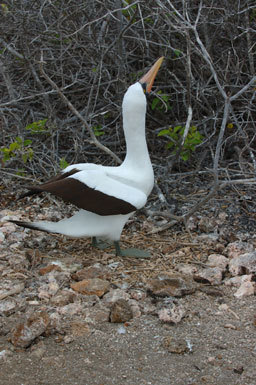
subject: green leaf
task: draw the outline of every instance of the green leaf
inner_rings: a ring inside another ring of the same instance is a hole
[[[157,135],[158,136],[170,135],[170,130],[168,129],[164,129],[160,131]]]
[[[174,134],[175,133],[179,132],[182,128],[182,126],[175,126],[173,129]]]
[[[151,109],[154,110],[155,110],[155,109],[159,103],[160,102],[158,98],[154,98],[151,104]]]
[[[59,164],[61,169],[65,169],[69,164],[65,159],[66,158],[61,158]]]
[[[28,139],[26,141],[25,139],[23,143],[24,147],[28,146],[32,144],[32,140]]]
[[[182,55],[182,51],[181,51],[177,49],[176,50],[175,48],[174,53],[176,57],[180,57]]]

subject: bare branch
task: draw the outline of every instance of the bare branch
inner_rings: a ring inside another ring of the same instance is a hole
[[[58,93],[61,98],[68,107],[73,113],[73,114],[77,116],[80,121],[81,121],[88,131],[91,138],[93,144],[94,144],[100,149],[112,157],[116,162],[120,164],[121,162],[120,158],[116,155],[109,149],[98,141],[91,127],[87,122],[85,118],[77,111],[73,105],[67,98],[60,89],[55,82],[51,79],[49,77],[45,72],[43,68],[44,63],[42,59],[39,64],[40,68],[40,71],[42,75],[47,81]]]

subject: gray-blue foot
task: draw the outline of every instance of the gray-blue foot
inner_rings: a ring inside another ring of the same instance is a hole
[[[99,250],[103,250],[111,246],[112,244],[107,242],[101,241],[103,240],[99,240],[95,237],[92,237],[92,245],[96,248],[101,249]]]
[[[150,258],[151,256],[149,252],[148,251],[135,248],[121,249],[118,241],[115,241],[114,243],[116,251],[116,255],[119,256],[131,257],[140,258]]]

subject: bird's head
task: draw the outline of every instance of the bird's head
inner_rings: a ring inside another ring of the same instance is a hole
[[[146,110],[146,99],[145,95],[150,92],[155,78],[158,71],[163,61],[164,57],[160,57],[154,64],[146,74],[137,82],[129,87],[125,94],[123,101],[123,107],[127,112],[136,113],[136,111],[142,111]]]

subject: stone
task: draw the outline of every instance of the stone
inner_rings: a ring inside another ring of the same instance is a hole
[[[229,261],[230,260],[223,255],[219,254],[212,254],[208,256],[207,266],[208,265],[211,267],[216,267],[220,269],[224,272],[226,269]]]
[[[197,267],[194,267],[196,266],[189,264],[181,263],[176,265],[176,270],[180,273],[185,275],[189,275],[193,276],[197,271]]]
[[[96,295],[99,297],[101,297],[109,290],[110,286],[110,282],[108,281],[97,278],[94,278],[90,279],[85,279],[81,281],[74,283],[70,285],[73,290],[82,294],[87,295]]]
[[[98,303],[100,304],[97,304],[93,307],[88,309],[86,312],[86,320],[87,322],[95,324],[95,322],[108,322],[110,317],[110,309],[102,305],[102,303]]]
[[[168,336],[163,339],[162,345],[168,352],[176,354],[182,354],[186,353],[191,352],[191,351],[186,340],[181,338],[175,338]]]
[[[101,302],[107,306],[110,306],[118,300],[120,299],[129,300],[130,298],[129,294],[124,290],[122,289],[112,289],[107,293],[105,294]]]
[[[192,278],[188,276],[175,273],[177,274],[167,274],[161,275],[156,278],[149,280],[147,284],[147,289],[149,293],[153,296],[166,297],[174,296],[175,297],[182,297],[182,296],[194,293],[196,288],[196,285]]]
[[[76,320],[70,323],[71,332],[74,337],[81,337],[85,335],[88,335],[91,331],[89,327],[88,323],[82,321]]]
[[[235,258],[245,253],[251,252],[253,251],[253,247],[251,244],[244,242],[240,241],[236,241],[228,244],[226,248],[226,252],[227,256],[231,259]]]
[[[247,281],[252,281],[252,274],[248,275],[237,276],[233,277],[226,280],[225,280],[224,284],[227,286],[232,286],[237,287],[241,286],[242,283]]]
[[[0,315],[9,316],[16,311],[18,307],[16,301],[12,299],[8,299],[0,301]]]
[[[223,275],[223,270],[217,267],[212,267],[214,268],[207,268],[199,270],[195,276],[194,275],[194,279],[198,282],[209,283],[212,285],[218,285],[222,283]]]
[[[129,321],[132,319],[133,315],[131,307],[127,301],[123,299],[119,299],[112,305],[110,313],[110,322],[115,323],[121,323]]]
[[[198,226],[199,230],[204,233],[210,233],[215,231],[217,227],[217,224],[215,219],[213,218],[205,217],[201,217],[200,222],[199,220]]]
[[[137,301],[133,299],[132,299],[128,301],[129,305],[130,305],[133,317],[131,318],[139,318],[141,316],[141,312],[140,307]]]
[[[234,276],[239,275],[243,275],[247,274],[256,273],[256,251],[248,253],[242,254],[236,257],[231,259],[229,263],[229,269],[230,273]]]
[[[181,305],[172,304],[172,306],[168,308],[163,308],[158,311],[158,316],[161,321],[168,323],[172,323],[176,324],[180,322],[184,317],[186,313],[186,312],[185,308]]]
[[[32,315],[23,323],[18,324],[11,332],[11,342],[15,347],[24,348],[30,346],[33,341],[38,337],[45,332],[50,322],[49,316],[46,312],[42,311],[36,313]]]
[[[84,268],[72,274],[72,279],[76,280],[77,281],[81,281],[85,279],[99,278],[102,279],[107,277],[108,278],[110,274],[109,275],[109,271],[102,265],[98,263],[97,264]]]
[[[130,292],[130,294],[131,298],[137,301],[138,301],[142,300],[146,298],[146,293],[144,291],[137,289],[132,289]]]
[[[234,294],[235,297],[240,298],[246,296],[254,295],[256,291],[256,287],[255,282],[251,282],[245,281],[247,282],[243,282],[239,288]]]
[[[57,294],[51,298],[50,302],[54,305],[59,307],[64,306],[70,303],[73,303],[76,297],[76,296],[73,292],[66,290],[61,290],[63,291],[59,291],[58,294]]]
[[[39,273],[40,275],[44,275],[49,273],[53,271],[61,271],[61,270],[60,266],[59,266],[55,264],[50,264],[46,266],[40,269],[39,268]]]

